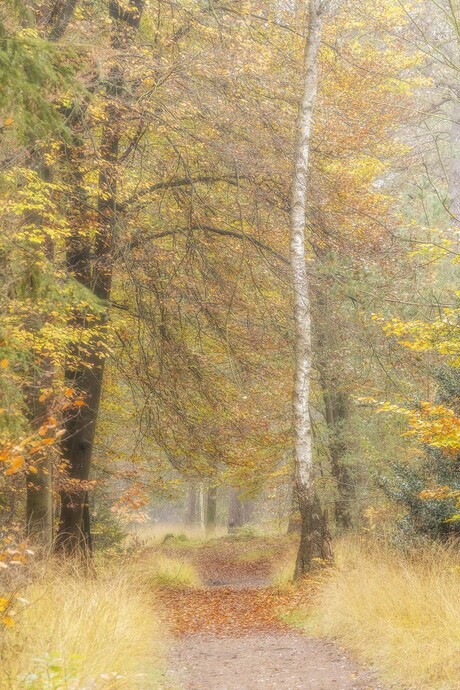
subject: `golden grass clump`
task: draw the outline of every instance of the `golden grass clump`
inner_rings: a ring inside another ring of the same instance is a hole
[[[200,586],[200,579],[195,567],[184,559],[171,557],[160,554],[155,554],[144,562],[142,577],[146,584],[151,586],[184,587],[196,587]]]
[[[320,587],[315,612],[307,624],[316,633],[336,637],[365,661],[374,665],[388,679],[407,686],[428,690],[460,690],[460,548],[435,545],[409,554],[404,554],[371,541],[344,540],[336,547],[337,565]]]
[[[50,560],[20,594],[16,607],[15,626],[1,631],[0,650],[0,688],[11,690],[149,690],[159,687],[159,634],[149,589],[143,585],[133,569],[120,567],[104,570],[96,576],[86,576],[77,570],[58,568]]]

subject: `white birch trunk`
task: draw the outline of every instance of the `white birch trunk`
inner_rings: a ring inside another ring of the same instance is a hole
[[[312,490],[312,434],[309,410],[309,400],[311,369],[311,318],[309,292],[309,278],[306,265],[305,248],[305,240],[308,170],[308,165],[311,141],[312,119],[317,90],[318,68],[317,64],[321,37],[321,19],[317,9],[317,0],[309,0],[309,16],[304,68],[304,90],[297,123],[294,176],[292,185],[290,257],[294,295],[295,351],[294,407],[296,484],[303,489]]]
[[[310,569],[313,560],[321,550],[319,543],[323,529],[318,529],[318,508],[313,482],[312,432],[309,410],[309,401],[312,358],[311,319],[309,291],[309,279],[305,253],[305,237],[308,190],[308,177],[313,113],[317,91],[318,73],[318,57],[321,40],[321,11],[318,0],[308,0],[308,21],[304,67],[303,95],[301,100],[297,127],[291,205],[291,231],[290,256],[294,306],[295,346],[295,366],[293,404],[295,439],[295,481],[302,521],[301,540],[296,566],[295,577],[299,577]]]

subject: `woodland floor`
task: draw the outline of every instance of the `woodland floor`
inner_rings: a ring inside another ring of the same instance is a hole
[[[165,678],[165,690],[260,690],[264,689],[295,690],[385,690],[367,669],[360,668],[336,643],[309,637],[293,629],[281,618],[309,595],[305,589],[294,591],[270,585],[271,566],[275,548],[278,559],[282,554],[283,544],[270,542],[262,543],[240,540],[223,539],[209,542],[198,548],[182,550],[182,556],[193,563],[199,572],[205,588],[162,589],[163,604],[175,637]],[[166,552],[175,557],[179,555],[176,547],[165,545]]]

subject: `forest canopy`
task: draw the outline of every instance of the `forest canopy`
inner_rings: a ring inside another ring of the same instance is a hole
[[[122,0],[10,0],[0,8],[0,223],[1,521],[4,538],[35,543],[68,555],[102,548],[136,520],[186,519],[214,530],[217,523],[238,526],[250,520],[301,529],[297,576],[332,557],[331,536],[353,529],[391,527],[399,539],[445,539],[458,531],[460,412],[458,265],[460,200],[459,15],[455,3],[402,3],[395,0],[289,3]]]

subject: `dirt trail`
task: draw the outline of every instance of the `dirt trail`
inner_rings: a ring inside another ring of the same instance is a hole
[[[240,559],[241,547],[222,544],[217,549],[211,545],[199,550],[194,556],[195,563],[201,572],[207,588],[198,590],[163,590],[163,601],[174,629],[176,639],[170,656],[165,688],[174,690],[385,690],[369,672],[360,668],[334,643],[309,637],[294,631],[281,620],[279,614],[295,605],[293,595],[269,586],[270,559],[261,557],[246,561]]]

